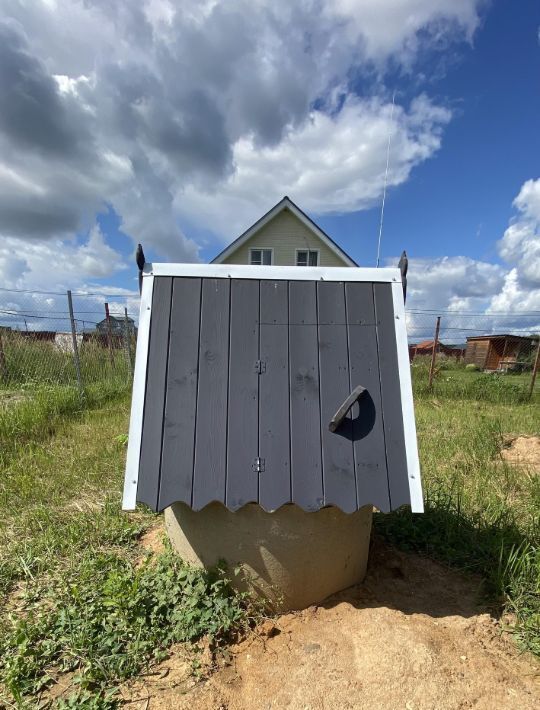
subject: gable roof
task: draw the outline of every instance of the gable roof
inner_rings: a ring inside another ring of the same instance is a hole
[[[286,196],[273,207],[264,215],[213,259],[211,263],[219,264],[234,253],[253,236],[283,210],[288,210],[294,215],[319,239],[325,244],[349,266],[354,267],[359,265],[310,218],[287,196]]]

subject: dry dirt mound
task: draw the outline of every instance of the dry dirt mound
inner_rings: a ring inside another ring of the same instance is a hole
[[[501,452],[502,459],[513,464],[531,469],[531,470],[540,472],[540,436],[509,436],[505,438],[504,447]]]
[[[378,545],[371,555],[371,568],[364,584],[333,597],[323,605],[265,623],[259,632],[232,649],[231,661],[204,681],[189,680],[189,665],[174,656],[156,670],[156,674],[139,681],[125,694],[130,708],[145,709],[184,708],[192,710],[265,710],[283,708],[293,710],[372,709],[439,710],[474,707],[479,710],[531,709],[540,707],[539,667],[529,659],[518,656],[510,640],[501,636],[499,623],[478,603],[479,581],[453,572],[425,559],[397,552]]]

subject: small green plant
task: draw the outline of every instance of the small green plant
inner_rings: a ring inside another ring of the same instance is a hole
[[[117,443],[124,447],[127,446],[128,442],[128,434],[120,434],[116,436],[115,435],[114,439]]]
[[[215,644],[221,644],[230,634],[247,625],[246,598],[230,589],[224,569],[205,571],[187,567],[175,553],[169,549],[155,558],[151,556],[138,568],[122,557],[111,553],[86,555],[68,574],[63,573],[29,585],[26,598],[26,607],[22,616],[10,618],[0,649],[0,679],[18,701],[43,690],[56,673],[69,671],[76,674],[75,682],[80,689],[93,693],[81,707],[94,707],[92,698],[103,698],[107,689],[137,673],[151,661],[165,657],[172,643],[194,641],[206,635]],[[84,696],[79,696],[77,708]]]
[[[468,371],[472,372],[479,371],[480,368],[474,363],[470,363],[466,365],[465,366],[465,370]]]

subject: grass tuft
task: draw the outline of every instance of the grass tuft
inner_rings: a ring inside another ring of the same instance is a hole
[[[104,697],[107,689],[137,673],[151,661],[165,657],[167,650],[173,643],[193,641],[206,636],[214,643],[220,643],[246,623],[245,597],[231,591],[223,570],[206,571],[189,568],[169,549],[155,559],[150,556],[140,568],[118,555],[109,553],[87,554],[68,572],[57,573],[32,586],[26,598],[24,614],[10,617],[0,648],[3,669],[1,679],[16,701],[40,692],[60,673],[76,673],[74,683],[82,690]]]

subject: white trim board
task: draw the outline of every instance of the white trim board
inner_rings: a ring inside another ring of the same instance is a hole
[[[147,263],[144,268],[143,276],[154,276],[224,278],[284,280],[312,280],[351,282],[398,283],[401,289],[401,271],[397,268],[334,267],[265,266],[226,264],[197,264]]]
[[[412,513],[424,513],[424,508],[415,419],[408,345],[405,310],[402,283],[392,283],[392,291],[395,325],[398,365],[404,433],[408,479]]]
[[[308,229],[321,241],[346,265],[353,267],[357,266],[355,262],[349,257],[347,253],[343,250],[300,209],[289,197],[286,196],[219,254],[214,259],[212,263],[219,264],[232,255],[276,216],[284,210],[288,210],[304,224],[304,226]]]
[[[136,509],[136,501],[139,471],[140,451],[141,446],[147,366],[150,332],[151,312],[154,277],[147,274],[143,280],[140,306],[139,325],[136,348],[136,355],[133,382],[132,396],[124,486],[122,506],[122,510],[128,511]]]

